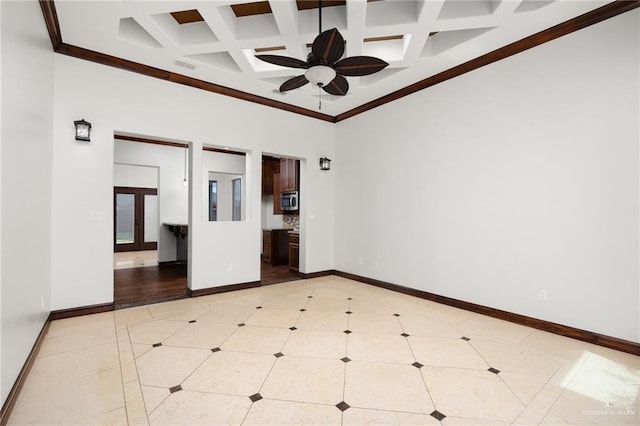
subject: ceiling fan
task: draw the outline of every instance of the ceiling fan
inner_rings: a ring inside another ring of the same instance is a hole
[[[344,53],[345,42],[339,31],[335,28],[322,32],[322,1],[318,0],[319,16],[319,34],[314,40],[306,61],[291,57],[276,55],[254,55],[259,59],[266,62],[285,67],[305,69],[307,70],[304,74],[296,76],[286,81],[280,86],[279,91],[283,92],[298,88],[310,82],[314,85],[328,93],[334,95],[343,96],[349,91],[349,84],[344,76],[363,76],[375,73],[387,67],[388,63],[378,58],[369,56],[355,56],[341,59]]]

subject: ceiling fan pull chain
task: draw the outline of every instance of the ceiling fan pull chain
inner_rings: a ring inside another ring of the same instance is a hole
[[[321,106],[322,92],[321,87],[322,86],[318,85],[319,97],[319,110],[321,110]]]

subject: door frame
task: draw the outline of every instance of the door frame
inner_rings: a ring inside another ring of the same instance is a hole
[[[114,219],[114,225],[113,240],[114,252],[138,251],[147,250],[157,250],[157,241],[153,242],[144,242],[145,228],[144,199],[145,195],[157,195],[157,188],[121,187],[114,187],[113,199]],[[134,194],[134,207],[135,211],[134,216],[134,243],[126,244],[117,244],[116,240],[117,230],[117,194]]]

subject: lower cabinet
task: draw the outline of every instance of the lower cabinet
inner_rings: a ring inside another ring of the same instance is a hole
[[[299,272],[299,234],[289,232],[289,269],[292,271]]]
[[[285,265],[289,262],[288,243],[288,230],[282,229],[277,229],[273,230],[263,230],[263,261],[274,266],[281,265]]]

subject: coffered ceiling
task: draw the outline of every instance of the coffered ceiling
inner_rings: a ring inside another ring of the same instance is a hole
[[[345,38],[345,56],[365,55],[379,57],[390,64],[385,70],[369,76],[348,78],[350,89],[346,96],[335,96],[322,92],[322,109],[319,111],[319,90],[309,85],[284,93],[279,92],[278,87],[290,77],[301,74],[303,70],[280,67],[255,59],[255,53],[277,54],[305,59],[318,32],[318,1],[274,0],[248,3],[239,1],[59,1],[41,1],[45,19],[56,51],[254,102],[334,122],[558,37],[638,6],[639,1],[508,0],[356,0],[323,2],[323,30],[336,27]]]

